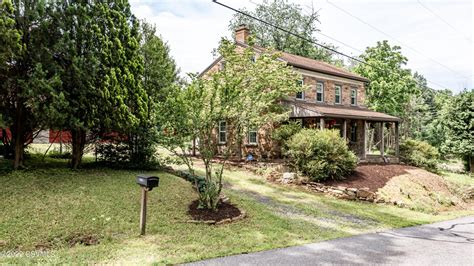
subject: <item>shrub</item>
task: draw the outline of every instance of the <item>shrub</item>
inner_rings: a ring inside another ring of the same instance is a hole
[[[318,181],[323,181],[329,179],[342,179],[354,170],[357,164],[357,158],[353,152],[349,150],[344,140],[339,136],[339,132],[334,130],[325,130],[303,129],[287,141],[287,145],[288,149],[285,153],[288,157],[292,166],[298,171],[308,176],[311,180]]]
[[[437,161],[439,157],[439,153],[437,149],[426,142],[418,140],[410,139],[405,139],[400,145],[400,156],[403,161],[408,164],[415,166],[424,168],[431,171],[437,171]]]

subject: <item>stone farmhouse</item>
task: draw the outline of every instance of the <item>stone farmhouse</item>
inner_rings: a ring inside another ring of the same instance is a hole
[[[286,105],[291,109],[290,120],[300,120],[303,127],[312,128],[319,128],[338,129],[350,148],[359,158],[360,162],[398,162],[399,125],[401,119],[384,113],[369,110],[365,104],[366,88],[369,80],[349,71],[324,62],[288,53],[282,52],[280,58],[302,75],[301,84],[309,85],[309,89],[297,93],[282,100],[282,104]],[[280,149],[277,143],[271,139],[268,126],[257,129],[249,130],[241,152],[235,151],[234,155],[239,154],[246,155],[250,153],[260,159],[270,158],[279,156]],[[227,148],[236,144],[232,140],[232,128],[227,121],[220,121],[216,133],[220,145]],[[235,30],[235,44],[239,47],[245,48],[250,46],[246,42],[250,34],[249,29],[245,26],[241,26]],[[220,58],[218,58],[199,75],[204,76],[220,69],[223,65]],[[265,49],[261,47],[252,46],[257,55]],[[372,147],[377,147],[374,153]],[[390,155],[386,153],[390,150]]]

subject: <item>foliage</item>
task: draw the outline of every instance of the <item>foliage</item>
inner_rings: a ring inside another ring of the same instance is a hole
[[[259,22],[238,13],[236,13],[230,22],[229,29],[233,32],[239,26],[243,24],[247,25],[255,37],[255,44],[264,47],[271,47],[277,50],[328,62],[334,62],[333,54],[325,49],[317,47],[312,43]],[[311,41],[316,42],[317,40],[314,35],[318,30],[319,16],[318,11],[312,6],[309,12],[304,11],[299,4],[288,3],[288,0],[265,0],[258,5],[253,12],[245,9],[241,10],[254,16],[265,20],[273,24],[289,30]],[[335,48],[330,44],[324,44],[328,46]]]
[[[447,155],[447,151],[443,151],[442,147],[446,140],[446,131],[444,127],[443,118],[442,114],[445,105],[451,101],[453,96],[451,91],[447,90],[436,90],[434,97],[434,109],[431,122],[429,121],[420,137],[421,139],[426,141],[438,149],[438,150],[443,157]]]
[[[405,139],[400,145],[400,156],[402,160],[411,165],[424,168],[431,171],[436,171],[437,167],[437,162],[439,155],[437,149],[426,142],[412,139]]]
[[[301,131],[302,127],[301,122],[300,120],[296,120],[294,121],[290,121],[286,124],[281,125],[281,126],[274,130],[273,135],[272,133],[272,138],[280,142],[284,151],[285,150],[287,149],[286,142],[294,135],[300,131]]]
[[[154,262],[158,264],[177,264],[226,255],[269,249],[314,242],[373,231],[381,227],[387,228],[402,227],[443,220],[469,214],[465,212],[443,212],[437,215],[416,212],[383,204],[374,205],[342,200],[306,192],[290,187],[275,186],[266,182],[255,183],[262,178],[249,172],[229,171],[225,178],[231,185],[224,193],[249,215],[245,220],[223,226],[215,226],[210,229],[209,225],[180,222],[190,219],[187,213],[189,203],[196,198],[192,188],[184,179],[162,172],[153,171],[149,173],[160,177],[160,186],[148,194],[147,238],[137,238],[140,188],[132,181],[138,172],[95,167],[85,159],[82,169],[74,171],[65,168],[67,162],[48,158],[46,164],[34,159],[26,162],[30,168],[28,171],[0,172],[2,191],[0,195],[1,223],[0,239],[4,240],[2,250],[7,255],[0,258],[0,264],[16,265],[35,264],[98,264],[102,263],[143,264]],[[262,201],[243,193],[249,189],[258,196],[276,201],[271,202],[305,215],[288,217],[269,207]],[[72,246],[68,241],[73,236],[91,236],[99,240],[99,244],[87,246],[79,244]],[[333,226],[331,230],[321,230],[321,226],[326,226],[329,218]],[[361,227],[353,222],[376,221]],[[8,250],[20,250],[9,257]],[[42,256],[31,256],[30,251],[35,251]],[[0,160],[0,169],[7,162]],[[47,252],[41,252],[40,248],[48,248]],[[269,240],[264,242],[257,235]],[[347,226],[353,226],[348,233]],[[172,239],[172,241],[159,241],[164,239]],[[295,201],[295,196],[301,200]]]
[[[403,131],[402,134],[406,137],[410,138],[423,139],[423,140],[429,137],[427,130],[434,118],[437,111],[435,104],[436,91],[433,89],[428,87],[426,79],[420,73],[414,72],[413,78],[416,83],[418,93],[411,94],[405,109],[405,118],[402,127]]]
[[[446,140],[442,147],[442,150],[462,157],[466,165],[466,170],[474,171],[472,168],[474,165],[474,90],[464,90],[445,105],[442,111],[442,122],[445,128]]]
[[[55,29],[51,25],[51,18],[46,11],[48,7],[44,1],[0,1],[0,109],[4,122],[4,126],[10,128],[12,135],[11,139],[3,139],[7,153],[14,155],[14,168],[17,169],[23,166],[24,149],[35,130],[43,124],[47,123],[62,115],[57,109],[63,106],[63,96],[54,89],[60,86],[60,81],[55,73],[56,63],[53,57],[52,44],[55,38],[51,38]]]
[[[163,118],[160,142],[172,152],[182,158],[189,168],[190,173],[194,175],[192,163],[185,154],[190,141],[197,140],[197,149],[205,166],[206,171],[205,175],[206,181],[205,190],[199,193],[201,207],[217,210],[220,193],[222,189],[222,180],[223,166],[215,166],[212,162],[219,154],[219,148],[225,163],[231,154],[232,146],[239,148],[247,127],[258,127],[288,119],[288,111],[277,102],[284,97],[299,90],[297,83],[299,76],[288,66],[283,62],[277,60],[278,54],[268,51],[255,55],[255,51],[251,48],[240,50],[231,42],[225,39],[220,43],[219,51],[226,66],[220,71],[208,74],[202,78],[193,77],[192,83],[184,89],[177,88],[174,92],[160,108]],[[228,139],[226,145],[220,147],[215,131],[220,121],[226,121],[233,132],[233,137]],[[255,57],[256,61],[250,60]]]
[[[357,162],[357,158],[352,151],[350,151],[345,142],[339,135],[339,132],[335,130],[326,130],[304,129],[292,136],[287,143],[288,150],[285,152],[294,168],[311,179],[317,181],[321,181],[329,179],[343,179],[346,175],[350,173],[355,169]]]
[[[148,111],[144,119],[140,121],[139,126],[131,130],[128,138],[126,142],[130,156],[130,163],[135,165],[148,164],[155,160],[155,155],[158,132],[157,124],[159,123],[157,116],[161,115],[158,111],[157,104],[165,100],[178,78],[177,76],[178,72],[175,62],[169,53],[169,46],[156,36],[156,27],[143,21],[140,27],[141,38],[140,51],[143,58],[143,62],[144,70],[142,76],[142,84],[147,96],[147,100]]]
[[[67,101],[67,106],[62,112],[67,116],[57,127],[71,131],[73,148],[72,155],[72,167],[77,168],[81,161],[88,131],[101,132],[119,131],[123,133],[136,127],[140,120],[144,119],[147,111],[146,92],[142,87],[140,78],[143,71],[143,64],[139,48],[139,24],[131,12],[127,1],[117,3],[113,2],[56,2],[52,12],[54,19],[54,25],[57,29],[57,41],[55,48],[60,64],[60,74],[63,85],[61,91]]]
[[[405,113],[406,107],[410,100],[410,96],[418,92],[415,82],[409,69],[402,68],[407,62],[407,58],[401,54],[401,48],[398,46],[391,46],[387,41],[377,42],[376,47],[368,47],[364,53],[359,57],[368,64],[358,64],[354,69],[355,72],[367,78],[371,81],[369,85],[366,89],[366,98],[368,106],[375,111],[383,112],[400,117],[405,118]]]

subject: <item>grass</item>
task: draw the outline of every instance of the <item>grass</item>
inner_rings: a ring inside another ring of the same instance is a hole
[[[454,185],[459,187],[462,188],[466,188],[472,186],[474,186],[474,176],[470,176],[469,174],[463,174],[455,173],[444,171],[440,172],[446,180]]]
[[[297,188],[268,184],[261,177],[237,170],[225,172],[226,187],[224,192],[232,202],[247,212],[248,218],[232,224],[217,226],[187,223],[187,208],[189,203],[197,197],[190,184],[182,179],[159,171],[149,172],[160,176],[160,187],[149,193],[149,205],[147,229],[147,237],[138,236],[140,189],[134,182],[138,171],[116,170],[98,167],[91,162],[86,162],[83,169],[76,171],[67,169],[65,161],[47,158],[45,163],[40,163],[34,156],[28,163],[30,169],[15,172],[1,170],[0,175],[0,262],[5,264],[48,263],[84,263],[159,264],[180,263],[227,255],[257,251],[319,241],[387,228],[406,226],[431,222],[474,213],[465,211],[453,212],[436,215],[412,211],[391,206],[377,205],[339,200],[306,192]],[[73,244],[81,240],[96,239],[100,242],[95,245]],[[46,250],[37,256],[27,252],[40,249]],[[7,162],[0,159],[0,169],[4,169]]]

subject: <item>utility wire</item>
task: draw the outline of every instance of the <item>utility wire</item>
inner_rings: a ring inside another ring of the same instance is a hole
[[[330,36],[319,31],[316,31],[315,33],[323,36],[329,39],[342,45],[360,53],[363,53],[363,51],[348,44],[338,40]],[[255,5],[258,6],[259,6],[259,4],[254,2],[253,0],[249,0],[250,3]]]
[[[364,61],[331,48],[304,37],[283,28],[261,19],[242,11],[217,1],[218,0],[212,0],[213,2],[214,3],[222,6],[235,12],[243,15],[258,21],[262,23],[294,36],[308,42],[335,53],[365,65],[382,70],[382,69],[377,66],[372,65]],[[449,90],[448,88],[438,83],[426,79],[427,82],[435,85],[440,87],[441,88]]]
[[[432,14],[445,24],[462,36],[463,36],[463,38],[470,42],[472,42],[471,38],[466,36],[451,24],[444,19],[432,10],[429,8],[419,0],[417,1],[419,5]]]
[[[300,35],[290,31],[266,21],[249,14],[235,8],[231,7],[216,0],[213,0],[213,2],[226,8],[243,15],[249,17],[262,23],[294,36],[301,39],[314,44],[320,47],[332,52],[346,57],[363,64],[369,65],[369,64],[355,57],[345,54],[325,45],[320,44]]]
[[[329,1],[330,0],[326,0],[328,4],[329,4],[335,7],[335,8],[352,17],[364,24],[383,35],[392,39],[397,42],[401,45],[424,57],[437,64],[441,66],[462,78],[470,79],[470,77],[460,74],[456,71],[449,67],[434,59],[430,57],[425,55],[414,48],[401,42],[391,35],[385,32],[365,21],[346,10]]]

